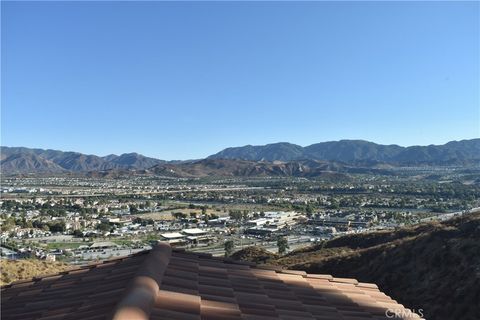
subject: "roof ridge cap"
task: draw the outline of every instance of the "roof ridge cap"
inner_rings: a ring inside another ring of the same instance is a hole
[[[131,284],[127,290],[123,298],[114,309],[113,320],[147,320],[155,302],[165,272],[170,260],[172,250],[169,244],[165,242],[160,242],[153,247],[143,263],[138,270]]]

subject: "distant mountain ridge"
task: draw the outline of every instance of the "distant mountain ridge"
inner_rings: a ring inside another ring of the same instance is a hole
[[[306,160],[302,161],[280,162],[275,162],[253,161],[233,159],[204,159],[196,161],[179,164],[160,164],[148,170],[158,175],[190,178],[195,177],[222,176],[225,177],[259,177],[263,176],[276,177],[316,177],[330,175],[334,175],[343,176],[342,173],[348,173],[352,169],[342,164],[331,161],[312,161]]]
[[[344,140],[318,143],[305,147],[289,143],[277,143],[260,146],[253,146],[249,145],[241,147],[227,148],[207,158],[213,159],[236,159],[256,161],[274,161],[312,160],[339,161],[352,164],[359,162],[380,162],[398,165],[418,165],[422,164],[433,165],[459,165],[480,163],[480,139],[470,139],[472,140],[453,141],[440,145],[402,147],[397,145],[383,145],[361,140]]]
[[[55,150],[33,149],[21,147],[1,147],[1,160],[0,165],[3,173],[34,173],[38,172],[47,173],[76,172],[82,172],[103,170],[116,169],[146,169],[167,161],[147,157],[136,153],[123,154],[119,156],[115,155],[109,155],[104,157],[100,157],[95,155],[88,155],[76,152],[66,152]]]
[[[361,140],[344,140],[318,143],[306,147],[284,142],[265,145],[228,148],[204,159],[193,161],[166,161],[149,157],[136,153],[127,153],[119,155],[108,155],[103,157],[75,152],[68,152],[20,147],[0,147],[0,166],[3,174],[32,173],[56,173],[105,171],[120,170],[147,170],[151,173],[166,174],[174,176],[187,177],[220,175],[229,176],[317,176],[326,172],[352,172],[356,169],[378,170],[382,166],[441,165],[480,165],[480,138],[470,140],[454,141],[441,145],[403,147],[396,145],[383,145]]]

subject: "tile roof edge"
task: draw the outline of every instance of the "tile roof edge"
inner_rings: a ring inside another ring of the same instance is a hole
[[[332,282],[348,284],[358,285],[358,283],[359,283],[357,279],[352,278],[334,277],[330,281]]]
[[[149,316],[155,302],[156,297],[159,291],[164,274],[170,261],[172,249],[168,243],[164,242],[160,242],[151,250],[143,263],[137,272],[133,280],[131,286],[127,289],[123,298],[114,309],[112,318],[115,320],[127,320],[134,319],[138,320],[149,319]]]

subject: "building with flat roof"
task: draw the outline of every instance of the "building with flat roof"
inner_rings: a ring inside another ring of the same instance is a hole
[[[208,231],[204,229],[194,228],[190,228],[192,229],[183,229],[181,232],[186,235],[191,236],[193,236],[204,235],[208,233]]]
[[[186,238],[186,235],[183,234],[178,232],[171,232],[169,233],[164,233],[160,234],[161,240],[163,240],[173,245],[185,244],[188,241],[184,238]]]

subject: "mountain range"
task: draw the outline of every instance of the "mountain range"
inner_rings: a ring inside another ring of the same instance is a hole
[[[241,160],[237,159],[203,159],[198,161],[175,164],[160,164],[147,170],[158,175],[181,177],[187,178],[215,176],[232,177],[259,177],[263,176],[276,177],[313,177],[338,175],[344,173],[353,173],[358,168],[339,163],[332,161],[306,160],[283,162],[278,161],[274,162]],[[375,169],[364,168],[367,172],[373,173]]]
[[[225,149],[209,157],[213,159],[237,159],[257,161],[290,161],[307,159],[312,160],[325,160],[338,161],[353,164],[360,162],[380,162],[398,165],[415,165],[422,164],[445,165],[474,163],[480,161],[480,139],[470,139],[472,140],[453,141],[440,145],[402,147],[397,145],[382,145],[362,140],[344,140],[318,143],[303,147],[289,143],[278,143],[261,146],[245,146]]]
[[[167,161],[147,157],[136,153],[127,153],[120,155],[109,155],[102,157],[94,155],[88,155],[76,152],[66,152],[55,150],[33,149],[21,147],[1,147],[0,160],[1,169],[3,173],[50,173],[73,172],[83,172],[104,170],[117,169],[145,169]]]
[[[470,140],[454,141],[441,145],[403,147],[396,145],[383,145],[361,140],[344,140],[318,143],[305,147],[289,143],[277,143],[260,146],[245,146],[225,149],[204,159],[185,161],[167,161],[149,157],[136,153],[101,156],[54,150],[35,149],[20,147],[0,147],[0,166],[3,174],[33,173],[77,173],[98,172],[102,175],[114,175],[123,172],[148,173],[182,177],[225,176],[296,176],[309,177],[322,175],[326,172],[355,172],[359,170],[380,170],[393,166],[432,165],[458,165],[467,166],[480,164],[480,138]]]

